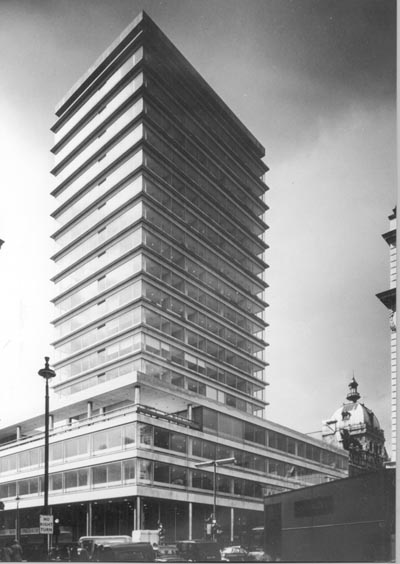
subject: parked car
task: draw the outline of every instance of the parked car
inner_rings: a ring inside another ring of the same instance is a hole
[[[133,542],[131,543],[125,543],[105,545],[96,545],[96,548],[91,561],[100,562],[155,562],[155,552],[151,544],[146,542]]]
[[[221,550],[221,560],[229,562],[244,562],[248,561],[248,554],[247,550],[240,546],[230,546]]]
[[[156,555],[155,562],[184,562],[186,561],[183,557],[179,555],[176,545],[161,545],[156,550]]]
[[[131,543],[132,541],[131,537],[127,535],[109,535],[107,536],[96,535],[92,536],[83,536],[79,538],[78,545],[78,553],[79,561],[86,561],[93,560],[94,553],[97,546],[107,546],[112,544]]]
[[[217,543],[212,541],[204,540],[186,540],[177,542],[177,547],[178,555],[183,558],[187,562],[221,562],[221,554]]]

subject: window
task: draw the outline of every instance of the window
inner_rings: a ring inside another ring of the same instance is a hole
[[[49,490],[53,491],[62,490],[62,475],[63,474],[59,473],[57,474],[53,474],[49,476]]]
[[[139,460],[139,479],[142,480],[151,480],[152,463],[150,461],[144,460]]]
[[[130,482],[135,480],[135,460],[127,460],[123,461],[123,480],[126,484],[126,482]]]
[[[75,457],[87,455],[89,451],[89,442],[87,436],[79,437],[65,441],[65,459],[67,460]]]
[[[154,462],[154,481],[162,482],[165,483],[169,483],[169,465],[165,463],[158,462]]]
[[[186,486],[187,484],[187,470],[184,468],[177,466],[171,466],[170,471],[170,483],[176,485]]]
[[[129,424],[131,425],[126,425],[123,430],[123,443],[125,447],[127,447],[135,445],[136,441],[136,424]]]
[[[153,442],[153,429],[150,425],[144,424],[139,424],[139,441],[140,445],[146,445],[151,446]]]
[[[57,443],[51,444],[49,447],[49,460],[51,461],[62,460],[63,458],[63,445],[62,441]]]
[[[121,448],[122,437],[121,436],[121,428],[117,427],[116,428],[103,431],[93,434],[93,451],[96,452],[104,450],[116,449]]]
[[[169,441],[170,435],[169,431],[155,427],[154,430],[154,446],[157,447],[165,449],[169,449],[170,448]]]
[[[103,484],[107,482],[107,472],[106,467],[104,464],[103,466],[99,466],[92,468],[92,483],[94,487],[100,484]]]

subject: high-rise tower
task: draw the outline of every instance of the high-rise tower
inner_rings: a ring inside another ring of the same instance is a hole
[[[264,407],[263,315],[264,229],[263,215],[267,207],[262,199],[266,188],[262,177],[267,168],[263,163],[264,149],[229,110],[145,14],[135,21],[119,42],[110,49],[58,107],[54,146],[57,208],[54,214],[59,226],[53,237],[59,249],[55,255],[55,340],[57,383],[54,390],[63,395],[129,374],[141,386],[144,397],[150,382],[163,381],[163,392],[150,400],[154,408],[171,409],[166,389],[184,389],[245,413],[260,414]],[[126,392],[116,383],[115,402],[126,401]],[[186,402],[175,398],[175,411],[186,410]]]
[[[51,397],[49,504],[60,525],[60,540],[70,541],[86,534],[131,534],[132,529],[152,529],[161,520],[167,541],[202,537],[214,508],[225,542],[241,541],[253,526],[263,523],[263,495],[327,481],[346,475],[347,456],[339,449],[265,419],[264,300],[264,201],[264,149],[145,13],[138,16],[58,105],[54,147],[55,207],[54,301],[55,397]],[[34,535],[43,494],[43,414],[0,429],[0,499],[6,499],[5,530],[13,531],[17,493],[22,534]],[[236,464],[221,464],[234,458]]]

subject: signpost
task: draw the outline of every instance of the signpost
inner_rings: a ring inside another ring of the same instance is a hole
[[[53,534],[53,515],[40,515],[40,534]]]

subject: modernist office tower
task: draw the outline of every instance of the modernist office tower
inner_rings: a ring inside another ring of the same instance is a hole
[[[216,517],[226,542],[243,537],[252,526],[263,523],[263,495],[345,476],[348,456],[337,448],[264,419],[264,289],[264,192],[264,149],[146,15],[141,13],[58,105],[54,149],[56,243],[54,289],[54,368],[57,373],[51,407],[53,427],[50,438],[50,503],[61,524],[61,533],[75,539],[84,534],[128,534],[134,529],[152,529],[161,520],[168,540],[203,537],[216,502]],[[19,493],[22,530],[33,529],[42,494],[42,414],[0,432],[0,437],[18,437],[0,452],[0,495],[12,510],[15,491]],[[236,464],[219,464],[214,488],[213,462],[235,458]],[[210,466],[196,466],[209,460]]]
[[[396,443],[397,439],[396,426],[397,400],[396,386],[397,376],[397,340],[396,317],[396,296],[397,274],[397,248],[396,244],[397,222],[397,211],[394,207],[392,214],[388,217],[389,221],[389,231],[381,235],[389,246],[390,252],[390,270],[389,289],[376,295],[380,300],[388,309],[390,313],[391,347],[391,442],[391,461],[396,462]]]

